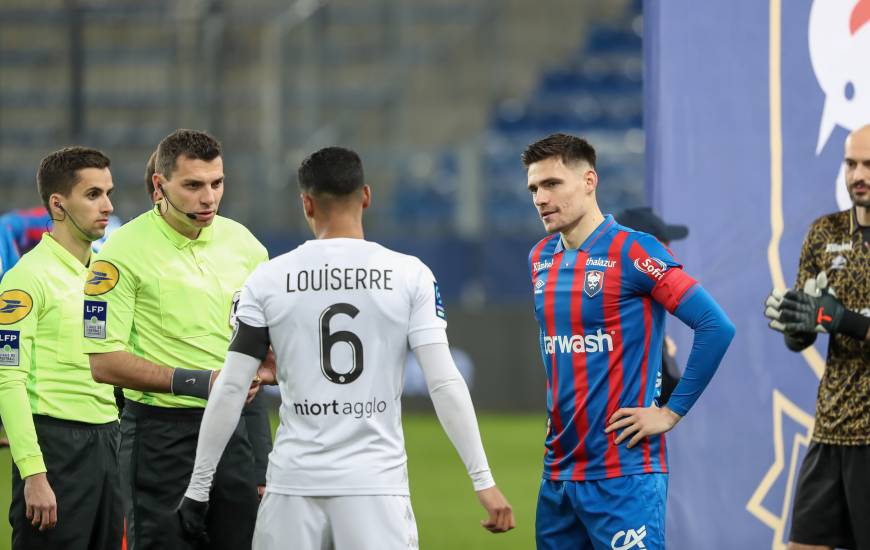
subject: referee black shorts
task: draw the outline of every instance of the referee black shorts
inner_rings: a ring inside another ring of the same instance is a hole
[[[54,528],[41,531],[34,527],[26,517],[26,506],[24,496],[24,483],[17,468],[13,465],[12,482],[12,500],[9,512],[9,519],[12,526],[12,550],[120,549],[123,527],[123,518],[118,465],[119,425],[117,421],[97,425],[58,419],[34,414],[34,424],[47,471],[47,477],[57,501],[57,523]]]
[[[193,546],[183,537],[175,510],[186,490],[193,470],[200,427],[204,409],[155,407],[128,400],[122,413],[120,458],[121,484],[126,516],[128,550],[193,550]],[[251,546],[258,505],[257,485],[251,444],[248,440],[244,422],[239,422],[218,464],[211,492],[207,520],[207,531],[210,541],[209,550],[248,550]]]
[[[800,470],[793,511],[792,526],[789,540],[798,544],[829,546],[835,548],[861,550],[870,549],[870,445],[854,446],[834,445],[812,442]]]

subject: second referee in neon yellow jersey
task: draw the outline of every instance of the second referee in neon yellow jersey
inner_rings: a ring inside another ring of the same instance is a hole
[[[87,277],[92,242],[103,236],[112,207],[108,196],[113,187],[108,158],[97,150],[71,146],[44,157],[37,172],[37,184],[42,200],[54,219],[53,229],[4,276],[0,288],[0,413],[8,431],[14,462],[12,500],[9,516],[13,528],[12,545],[13,550],[65,550],[75,548],[120,548],[123,523],[118,466],[119,417],[111,386],[93,381],[87,357],[82,351],[82,295],[80,289]]]
[[[174,510],[184,491],[191,474],[203,410],[212,380],[223,364],[230,336],[234,301],[250,272],[267,258],[266,250],[244,226],[216,214],[223,194],[224,178],[221,145],[203,131],[179,130],[164,138],[158,146],[154,182],[160,199],[154,208],[115,231],[92,265],[85,289],[85,308],[93,308],[84,325],[84,351],[89,354],[94,379],[125,388],[126,402],[121,421],[120,470],[130,550],[196,547],[194,541],[184,541]],[[241,550],[250,547],[257,507],[257,494],[254,461],[244,422],[240,422],[218,468],[208,520],[209,548]]]

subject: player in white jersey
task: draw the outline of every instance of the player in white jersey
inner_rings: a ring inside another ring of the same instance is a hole
[[[364,184],[362,164],[355,152],[333,146],[310,155],[298,169],[304,211],[316,238],[260,266],[246,282],[238,305],[236,329],[223,370],[211,394],[201,428],[194,471],[179,513],[184,530],[197,539],[205,530],[205,514],[215,468],[241,410],[250,383],[271,344],[277,357],[277,382],[281,392],[280,424],[269,462],[266,493],[259,509],[253,544],[255,550],[284,548],[384,550],[418,548],[417,532],[409,497],[407,466],[401,422],[401,395],[407,350],[411,348],[422,367],[438,417],[464,463],[480,502],[490,516],[480,524],[492,532],[505,532],[515,527],[511,507],[496,486],[485,457],[470,395],[449,353],[444,307],[432,272],[418,258],[400,254],[363,238],[362,214],[371,202],[370,188]]]

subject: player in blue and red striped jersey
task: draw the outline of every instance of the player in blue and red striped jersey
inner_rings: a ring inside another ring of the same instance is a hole
[[[734,334],[734,326],[710,295],[682,269],[669,250],[652,236],[618,225],[611,216],[602,215],[596,199],[595,150],[584,139],[557,133],[529,146],[521,157],[527,169],[529,191],[549,236],[533,247],[529,261],[543,360],[547,375],[548,426],[543,477],[537,506],[536,535],[538,549],[663,549],[668,471],[664,435],[687,413],[711,379]],[[684,374],[665,407],[657,407],[656,377],[661,366],[664,319],[667,310],[695,330],[694,342]]]
[[[53,226],[52,219],[44,206],[13,210],[0,216],[0,277],[12,268],[23,255],[35,247],[41,240],[43,234],[51,231]],[[108,225],[103,236],[98,240],[92,243],[92,252],[98,252],[110,233],[121,226],[121,220],[115,216],[110,216]]]

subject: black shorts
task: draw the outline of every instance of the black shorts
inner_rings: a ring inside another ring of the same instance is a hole
[[[9,517],[12,528],[12,549],[22,550],[119,549],[121,544],[123,519],[118,462],[119,428],[117,421],[99,425],[57,419],[34,414],[34,424],[47,471],[47,477],[57,501],[57,526],[40,532],[26,517],[26,508],[24,496],[24,483],[17,468],[13,466],[12,495]]]
[[[204,409],[176,409],[151,406],[128,400],[122,413],[120,457],[121,489],[125,507],[128,550],[180,550],[194,547],[182,535],[175,510],[187,488],[194,465],[198,437]],[[251,546],[258,505],[257,482],[254,470],[254,460],[244,423],[239,422],[218,464],[211,492],[207,520],[207,530],[210,541],[209,550],[248,550]]]
[[[794,505],[790,541],[801,544],[827,546],[852,550],[870,550],[870,445],[856,446],[834,445],[812,442],[800,470]]]

